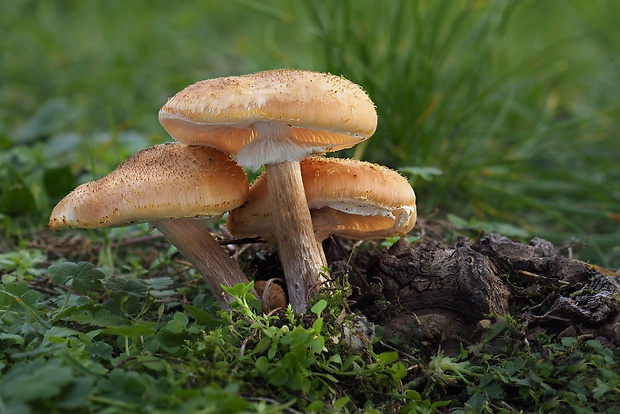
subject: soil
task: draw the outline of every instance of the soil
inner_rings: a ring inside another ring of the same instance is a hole
[[[464,238],[452,245],[434,241],[411,244],[405,239],[401,239],[388,250],[371,256],[366,267],[367,289],[360,289],[360,294],[352,298],[355,302],[351,308],[362,313],[371,321],[385,328],[384,337],[398,336],[406,341],[426,341],[438,344],[445,350],[458,352],[460,343],[476,343],[489,327],[489,319],[509,315],[520,324],[526,338],[542,332],[550,336],[583,336],[596,338],[614,348],[620,346],[620,275],[561,255],[549,241],[535,238],[525,245],[496,234],[488,234],[474,242]]]
[[[509,316],[521,327],[525,340],[541,333],[554,337],[575,336],[595,338],[613,349],[620,347],[620,274],[564,256],[548,241],[536,237],[527,244],[519,243],[497,234],[486,234],[474,241],[463,237],[453,244],[432,240],[411,243],[403,238],[386,250],[375,246],[367,251],[358,246],[362,253],[353,258],[347,257],[348,249],[342,247],[342,241],[332,239],[324,245],[335,278],[347,276],[354,293],[349,297],[351,310],[364,315],[370,321],[384,328],[383,338],[397,338],[399,343],[426,343],[439,347],[447,354],[458,353],[461,344],[473,344],[479,341],[495,319]],[[252,262],[254,278],[263,279],[283,277],[275,255]]]

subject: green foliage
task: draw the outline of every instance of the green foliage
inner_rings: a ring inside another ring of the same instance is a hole
[[[49,267],[48,274],[58,288],[55,293],[34,291],[25,281],[0,284],[0,404],[6,409],[26,412],[97,411],[122,412],[267,412],[399,412],[403,413],[478,412],[508,412],[543,408],[548,412],[597,410],[611,413],[620,402],[619,355],[593,339],[537,337],[535,342],[522,342],[519,325],[510,318],[498,318],[481,341],[451,357],[439,353],[427,359],[417,351],[402,352],[382,340],[358,351],[352,349],[349,330],[356,328],[353,314],[342,319],[341,298],[327,295],[315,302],[307,316],[296,315],[290,309],[269,317],[259,311],[260,304],[250,292],[253,286],[240,284],[226,290],[235,298],[231,312],[213,311],[205,299],[198,295],[191,304],[177,301],[182,287],[173,288],[168,279],[106,278],[104,272],[88,264],[62,262]]]
[[[39,267],[48,260],[41,251],[34,249],[20,249],[15,251],[0,254],[0,271],[2,275],[2,282],[5,283],[16,281],[20,281],[42,275],[44,271]]]
[[[0,201],[0,210],[10,214],[12,214],[36,211],[35,199],[32,193],[27,187],[19,173],[13,168],[7,167],[3,181],[5,184]]]
[[[66,262],[51,265],[48,269],[50,275],[53,282],[57,284],[64,284],[74,289],[81,294],[86,294],[91,290],[101,288],[101,280],[105,277],[104,273],[97,269],[96,270],[92,264],[85,262],[76,263]]]
[[[285,324],[277,317],[258,314],[251,308],[247,299],[250,286],[238,285],[234,288],[228,290],[233,296],[239,298],[232,308],[246,317],[246,321],[239,320],[232,335],[240,335],[236,340],[244,344],[250,337],[253,347],[251,351],[242,353],[241,357],[236,363],[244,365],[252,383],[267,383],[270,387],[262,393],[268,395],[275,392],[274,398],[289,398],[306,411],[317,412],[342,410],[354,408],[356,402],[349,399],[354,390],[342,393],[342,388],[354,378],[360,387],[359,379],[364,378],[370,382],[374,379],[383,382],[382,388],[375,388],[387,393],[390,388],[397,386],[406,373],[406,368],[400,363],[396,352],[364,355],[347,351],[349,355],[338,353],[331,353],[328,347],[330,343],[339,343],[344,337],[344,331],[333,326],[329,327],[331,332],[326,331],[324,316],[330,317],[331,313],[325,300],[318,300],[311,309],[312,317],[301,320],[287,308]],[[231,320],[235,318],[234,313],[228,316]]]
[[[532,352],[517,352],[509,358],[485,357],[486,370],[477,383],[468,387],[469,398],[461,412],[492,412],[492,407],[513,406],[550,412],[559,412],[570,408],[575,412],[589,412],[596,406],[596,412],[614,412],[620,402],[620,376],[618,369],[618,356],[608,349],[603,347],[599,341],[593,339],[581,341],[576,338],[564,337],[559,342],[551,341],[544,346],[544,353]]]
[[[468,221],[454,214],[448,214],[446,218],[449,223],[459,232],[470,231],[481,233],[497,233],[510,238],[517,238],[525,239],[531,235],[528,232],[521,228],[510,223],[494,222],[489,222],[473,218]]]
[[[325,70],[353,79],[364,87],[376,103],[380,121],[375,136],[346,153],[393,167],[412,176],[422,217],[435,209],[482,222],[507,222],[530,233],[555,241],[579,237],[597,245],[592,253],[600,260],[610,260],[615,254],[600,254],[620,244],[617,222],[619,179],[616,161],[620,156],[614,137],[618,134],[617,116],[620,106],[615,98],[619,83],[616,58],[620,49],[618,25],[610,25],[605,16],[619,11],[617,2],[609,1],[586,5],[578,1],[545,4],[529,1],[433,1],[429,2],[395,1],[386,3],[346,0],[338,2],[306,1]],[[605,90],[601,85],[616,85]]]
[[[24,282],[4,284],[0,293],[0,336],[3,340],[0,352],[0,366],[6,367],[0,379],[0,402],[6,407],[43,412],[71,409],[80,412],[108,409],[130,410],[134,411],[211,409],[220,412],[235,412],[239,410],[281,412],[287,407],[319,412],[354,411],[362,408],[352,396],[365,395],[366,406],[384,407],[383,398],[374,402],[370,389],[389,397],[408,373],[396,352],[352,352],[343,338],[342,325],[325,325],[324,315],[332,316],[325,299],[314,303],[310,316],[302,318],[288,309],[283,320],[276,316],[267,316],[257,312],[258,301],[250,294],[251,286],[238,285],[227,290],[236,298],[232,312],[209,313],[198,303],[186,306],[186,311],[167,310],[165,302],[153,307],[155,287],[165,288],[169,285],[160,280],[149,285],[137,279],[106,279],[100,270],[82,262],[56,264],[49,267],[50,278],[70,291],[49,298],[34,292]],[[394,395],[390,405],[399,405],[400,396]],[[19,392],[13,392],[14,384],[20,384]]]

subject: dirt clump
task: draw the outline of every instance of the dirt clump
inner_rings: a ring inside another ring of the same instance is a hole
[[[463,237],[451,246],[443,242],[431,241],[412,244],[403,238],[386,250],[368,258],[365,274],[368,286],[360,286],[351,308],[362,313],[371,321],[384,327],[386,338],[398,336],[403,340],[429,341],[450,349],[458,343],[471,343],[480,339],[487,318],[509,314],[521,324],[526,335],[543,331],[549,335],[584,335],[603,339],[620,347],[620,276],[603,274],[595,267],[581,261],[562,256],[550,242],[535,237],[527,244],[518,243],[498,234],[488,234],[473,242]]]

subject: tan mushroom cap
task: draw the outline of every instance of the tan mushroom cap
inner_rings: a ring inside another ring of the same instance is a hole
[[[311,212],[314,229],[318,239],[322,240],[331,234],[365,240],[405,235],[414,227],[417,216],[415,193],[407,180],[396,171],[383,166],[357,160],[320,157],[311,157],[300,162],[305,194]],[[227,219],[226,227],[237,238],[259,236],[271,242],[275,241],[270,215],[269,197],[267,180],[263,173],[251,187],[248,201],[242,206],[231,211]]]
[[[159,111],[159,121],[175,140],[183,143],[210,146],[231,154],[238,154],[238,160],[240,164],[254,169],[263,164],[301,159],[313,153],[320,153],[349,148],[371,136],[377,128],[377,116],[374,104],[360,86],[340,76],[310,71],[281,69],[266,71],[248,75],[224,77],[201,81],[187,87],[168,101]],[[268,135],[276,136],[277,145],[260,136],[257,130],[274,127],[285,129],[283,138],[281,133]]]
[[[244,171],[226,154],[210,148],[172,143],[166,143],[142,150],[126,160],[108,175],[98,180],[82,184],[59,202],[53,210],[48,225],[53,230],[68,228],[95,228],[126,225],[135,223],[168,219],[210,216],[219,215],[242,204],[248,198],[249,184]]]

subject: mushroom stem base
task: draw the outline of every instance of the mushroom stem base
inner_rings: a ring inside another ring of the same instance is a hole
[[[182,218],[157,221],[152,223],[179,251],[203,276],[221,308],[226,310],[230,309],[231,296],[224,292],[220,285],[229,287],[239,283],[249,284],[249,281],[237,263],[226,252],[219,244],[200,220],[191,218]]]

